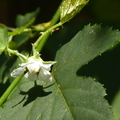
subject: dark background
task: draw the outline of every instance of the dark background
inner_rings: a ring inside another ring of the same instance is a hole
[[[107,26],[113,27],[113,29],[120,29],[120,0],[90,0],[90,1],[80,13],[74,17],[74,18],[64,25],[64,29],[61,30],[54,33],[54,35],[50,36],[49,40],[42,51],[45,55],[44,54],[44,59],[54,59],[55,55],[55,51],[59,49],[60,46],[70,40],[79,30],[83,28],[83,26],[89,24],[89,23],[93,24],[97,23],[104,27]],[[94,77],[103,84],[106,89],[108,95],[106,97],[110,103],[111,103],[115,95],[119,89],[120,83],[120,45],[117,45],[114,49],[110,50],[99,56],[92,61],[87,65],[84,66],[76,73],[82,76],[89,76]],[[0,23],[2,23],[6,25],[11,27],[15,27],[15,19],[18,14],[25,14],[25,13],[34,11],[37,7],[40,7],[40,12],[37,18],[36,23],[36,24],[46,22],[48,22],[52,17],[59,5],[61,1],[59,0],[0,0]],[[61,35],[61,38],[57,36]],[[55,37],[57,41],[53,41],[55,40]],[[54,37],[54,40],[51,39]],[[52,45],[50,44],[52,41]]]

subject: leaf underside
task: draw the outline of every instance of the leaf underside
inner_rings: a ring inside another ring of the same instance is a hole
[[[0,116],[2,120],[9,120],[10,117],[13,120],[70,120],[113,120],[113,116],[108,103],[104,98],[106,94],[104,89],[100,83],[89,77],[87,78],[76,75],[76,72],[84,65],[100,54],[104,52],[109,48],[115,43],[119,41],[120,36],[120,32],[114,31],[110,28],[102,28],[98,25],[91,26],[87,25],[82,31],[78,32],[74,38],[69,42],[62,47],[57,53],[56,58],[57,63],[54,65],[52,73],[54,79],[53,83],[47,83],[45,88],[39,85],[35,85],[34,82],[30,81],[20,85],[21,86],[17,87],[1,109]],[[21,80],[24,81],[25,77]]]

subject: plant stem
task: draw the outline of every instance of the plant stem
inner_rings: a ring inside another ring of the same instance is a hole
[[[24,74],[20,76],[14,79],[14,80],[7,89],[4,93],[0,99],[0,106],[4,103],[7,98],[16,86],[18,83],[22,78]]]
[[[35,45],[37,50],[40,52],[42,49],[47,39],[52,31],[53,30],[58,27],[62,25],[60,21],[59,23],[55,25],[43,33],[37,40],[34,44]]]
[[[7,47],[8,48],[6,48],[8,53],[11,54],[18,56],[23,62],[27,61],[27,57],[20,53],[16,50],[13,50]]]
[[[48,30],[43,33],[37,40],[34,44],[35,45],[37,50],[40,52],[42,49],[47,40],[50,35],[52,31],[53,30],[58,27],[62,25],[61,22],[60,22],[54,26],[53,25],[58,21],[60,14],[60,9],[58,8],[51,21],[51,23],[49,27],[48,26]],[[53,26],[53,27],[52,28],[52,26]]]

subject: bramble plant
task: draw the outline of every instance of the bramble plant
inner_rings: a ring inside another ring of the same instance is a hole
[[[113,30],[109,27],[103,28],[99,25],[87,25],[81,30],[67,43],[62,46],[56,53],[55,60],[45,61],[42,58],[41,51],[47,41],[49,36],[54,35],[54,31],[57,30],[64,29],[64,24],[72,19],[76,14],[80,12],[85,5],[90,1],[88,0],[63,0],[55,14],[50,22],[35,25],[35,20],[39,12],[39,8],[32,12],[24,15],[18,15],[16,19],[17,28],[11,28],[1,23],[0,26],[0,46],[1,62],[3,62],[0,69],[1,73],[0,80],[3,85],[7,80],[11,83],[3,94],[0,99],[0,119],[3,120],[62,120],[114,120],[113,113],[107,101],[104,97],[106,94],[105,90],[102,84],[98,82],[95,78],[89,77],[78,76],[77,72],[81,67],[89,62],[118,43],[120,39],[120,32],[117,30]],[[23,44],[31,44],[31,48],[27,54],[26,52],[26,48],[22,47]],[[31,38],[35,38],[34,42],[29,41]],[[9,62],[10,66],[6,67]],[[39,36],[36,40],[36,38],[39,34]]]

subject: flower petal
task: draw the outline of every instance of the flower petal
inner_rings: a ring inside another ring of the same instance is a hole
[[[39,72],[41,66],[38,61],[33,61],[35,62],[29,62],[29,65],[28,63],[27,67],[30,73],[35,73]]]
[[[19,67],[19,68],[13,70],[11,74],[12,77],[17,77],[23,74],[24,72],[24,68],[23,67]]]
[[[52,64],[43,64],[42,67],[48,71],[52,70],[51,69]]]
[[[42,67],[48,71],[52,70],[51,69],[51,66],[57,62],[55,61],[48,61],[44,62],[43,60],[42,65]]]
[[[25,75],[25,77],[29,79],[29,80],[33,80],[33,81],[38,79],[37,73],[33,73],[27,72]]]
[[[39,73],[38,78],[40,80],[44,82],[51,81],[52,81],[52,77],[51,73],[43,68],[42,68]]]

